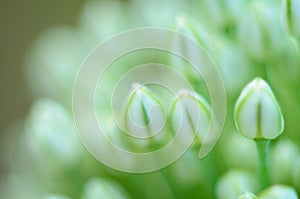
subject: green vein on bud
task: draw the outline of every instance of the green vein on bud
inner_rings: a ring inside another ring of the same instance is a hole
[[[245,87],[238,99],[235,106],[234,111],[234,118],[236,126],[240,133],[246,137],[252,139],[274,139],[278,137],[283,131],[284,127],[284,122],[282,113],[277,101],[270,87],[264,80],[260,78],[256,78]]]
[[[200,95],[194,92],[190,91],[183,90],[178,93],[177,97],[174,101],[171,106],[170,117],[171,127],[174,134],[179,131],[183,131],[185,135],[194,136],[196,137],[196,143],[201,144],[203,143],[208,129],[211,117],[211,110],[210,106],[206,100]]]
[[[126,107],[125,114],[125,127],[129,132],[137,137],[144,138],[148,138],[152,137],[161,130],[164,125],[166,118],[166,116],[160,102],[153,92],[145,86],[137,83],[133,85],[133,90],[129,97],[128,103]]]

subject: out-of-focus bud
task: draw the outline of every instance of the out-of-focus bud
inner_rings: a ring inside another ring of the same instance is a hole
[[[264,80],[260,78],[256,78],[246,86],[243,90],[236,103],[234,111],[234,118],[236,126],[240,133],[246,137],[252,139],[274,139],[278,137],[283,131],[284,127],[284,123],[283,116],[281,110],[273,93],[270,87]]]
[[[236,45],[232,45],[232,44],[226,41],[219,39],[216,49],[218,49],[217,56],[214,57],[217,62],[218,67],[219,66],[221,74],[228,92],[234,95],[238,94],[242,88],[242,84],[243,85],[253,77],[253,66],[249,60],[242,51],[240,47]],[[228,95],[229,98],[232,95]]]
[[[300,1],[298,0],[283,0],[283,7],[284,21],[286,26],[292,35],[298,37],[300,36],[300,11],[299,13],[300,7]]]
[[[271,3],[260,1],[252,1],[252,3],[242,17],[238,20],[237,34],[237,38],[239,42],[247,54],[256,61],[262,62],[271,57],[273,58],[274,56],[283,51],[282,45],[286,44],[284,40],[285,38],[283,32],[278,23],[280,20],[279,12],[278,8]]]
[[[271,151],[271,157],[270,168],[271,174],[270,176],[273,182],[275,183],[288,184],[292,182],[293,175],[293,169],[295,165],[295,160],[297,160],[298,156],[299,155],[297,146],[290,140],[285,139],[287,140],[281,140],[277,142],[273,149]]]
[[[138,139],[143,143],[147,145],[152,141],[157,142],[162,141],[163,137],[161,132],[165,125],[167,116],[164,109],[163,109],[162,105],[158,99],[151,90],[143,85],[138,84],[134,84],[132,93],[131,93],[128,101],[126,106],[125,115],[125,123],[124,125],[126,129],[126,133],[132,137]]]
[[[257,195],[256,197],[253,193],[247,192],[246,192],[240,196],[239,199],[257,199]]]
[[[194,4],[192,10],[193,8],[194,13],[193,13],[201,23],[203,23],[207,26],[211,27],[215,29],[222,30],[227,32],[232,26],[236,24],[236,23],[240,18],[249,2],[248,0],[239,1],[229,0],[205,0],[201,1],[193,1]]]
[[[70,199],[70,198],[61,194],[51,194],[47,195],[41,198],[44,199]]]
[[[245,168],[249,169],[254,170],[258,168],[258,160],[255,142],[252,140],[246,138],[234,130],[233,132],[228,133],[228,134],[225,139],[220,143],[222,148],[222,153],[225,158],[224,157],[224,162],[226,163],[229,168]],[[238,148],[240,150],[235,150]]]
[[[128,199],[127,193],[125,191],[121,186],[113,181],[104,179],[94,178],[92,179],[90,179],[86,184],[83,193],[82,199],[103,199]]]
[[[201,65],[209,67],[208,65],[211,65],[211,60],[206,58],[208,54],[213,54],[213,45],[216,40],[211,38],[211,37],[207,30],[200,24],[197,21],[190,17],[182,15],[178,15],[175,20],[172,27],[175,31],[174,34],[170,34],[170,39],[166,43],[171,50],[180,54],[185,58],[196,56],[201,57],[199,61]],[[182,73],[189,79],[189,81],[202,91],[206,89],[205,83],[203,79],[199,77],[199,71],[182,57],[172,53],[169,53],[168,58],[168,64],[178,70]],[[192,40],[203,48],[203,53],[195,55],[189,40]],[[178,36],[182,34],[186,37]],[[190,38],[188,40],[185,38]]]
[[[134,27],[134,26],[130,24],[133,21],[130,15],[129,11],[121,1],[113,0],[109,1],[87,1],[84,7],[81,15],[79,24],[80,30],[92,44],[92,48],[100,42],[101,42],[116,34]]]
[[[181,16],[176,17],[176,22],[174,25],[174,29],[179,32],[196,40],[201,46],[207,50],[210,50],[211,48],[211,44],[208,33],[206,31],[198,22],[193,19],[187,16],[179,15]]]
[[[259,185],[258,180],[254,174],[252,173],[247,172],[243,171],[233,170],[227,173],[223,176],[219,180],[217,184],[216,195],[217,193],[217,198],[222,199],[228,199],[237,198],[242,194],[247,191],[254,193],[256,193],[257,192],[259,188],[258,183]]]
[[[82,39],[76,30],[69,27],[60,26],[48,29],[37,38],[29,50],[29,52],[26,58],[26,75],[27,81],[32,92],[37,97],[51,97],[61,101],[69,105],[71,104],[71,99],[76,73],[86,53],[86,49],[82,46]]]
[[[275,185],[265,190],[259,195],[259,199],[298,199],[298,197],[296,191],[292,188],[288,186],[282,185]]]
[[[160,27],[169,27],[174,19],[178,14],[186,12],[188,10],[187,5],[185,2],[178,0],[166,0],[162,1],[158,0],[154,0],[150,1],[146,0],[130,0],[130,6],[137,15],[141,21],[143,26]]]
[[[42,165],[43,170],[46,168],[50,170],[53,169],[69,167],[74,167],[80,160],[82,152],[82,147],[78,138],[73,121],[70,114],[64,108],[64,107],[55,101],[48,99],[40,99],[34,103],[27,118],[26,125],[26,131],[28,138],[28,146],[33,154],[35,161]]]
[[[200,95],[194,92],[190,91],[183,90],[179,92],[177,97],[173,103],[171,107],[170,116],[170,120],[173,133],[175,133],[179,131],[184,133],[187,137],[195,137],[196,144],[203,144],[210,123],[211,115],[211,110],[210,106],[206,100]]]

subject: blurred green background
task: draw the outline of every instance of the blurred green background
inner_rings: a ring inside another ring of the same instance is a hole
[[[24,75],[24,58],[27,50],[34,39],[45,29],[58,24],[75,25],[78,20],[78,16],[85,0],[53,0],[49,1],[29,0],[24,1],[20,0],[1,0],[0,7],[0,22],[1,26],[0,31],[0,89],[0,138],[1,142],[5,142],[6,135],[10,133],[11,127],[17,128],[18,125],[13,125],[22,122],[33,100],[25,84]],[[1,166],[1,173],[5,172]]]

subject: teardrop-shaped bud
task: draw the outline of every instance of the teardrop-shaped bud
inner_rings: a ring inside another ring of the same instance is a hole
[[[278,137],[283,131],[284,127],[284,122],[282,113],[277,101],[270,87],[264,80],[260,78],[256,78],[245,87],[238,99],[235,106],[234,115],[235,123],[237,128],[241,134],[248,138],[253,139],[274,139]]]
[[[172,103],[170,115],[170,122],[172,128],[172,132],[175,134],[178,132],[185,132],[182,134],[188,137],[195,137],[196,144],[203,144],[210,123],[211,115],[211,110],[210,106],[206,100],[200,95],[191,91],[181,90],[178,95],[174,102]]]
[[[166,115],[164,110],[161,104],[158,99],[151,90],[142,85],[138,84],[134,84],[133,92],[130,95],[126,109],[125,116],[125,126],[127,131],[131,136],[142,139],[148,139],[157,135],[161,131],[165,124],[166,120]]]

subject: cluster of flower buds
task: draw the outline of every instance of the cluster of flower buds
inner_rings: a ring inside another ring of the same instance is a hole
[[[160,131],[169,126],[167,137],[174,137],[179,131],[184,133],[188,137],[196,137],[196,143],[201,144],[203,143],[210,123],[211,115],[211,108],[207,101],[200,95],[192,91],[187,91],[185,90],[179,91],[170,108],[169,114],[167,114],[160,101],[150,89],[145,86],[138,84],[135,85],[133,91],[130,96],[126,107],[125,116],[125,123],[126,129],[133,137],[142,138],[150,138],[155,142],[159,142],[166,137],[160,134]],[[167,121],[169,123],[165,125]]]

